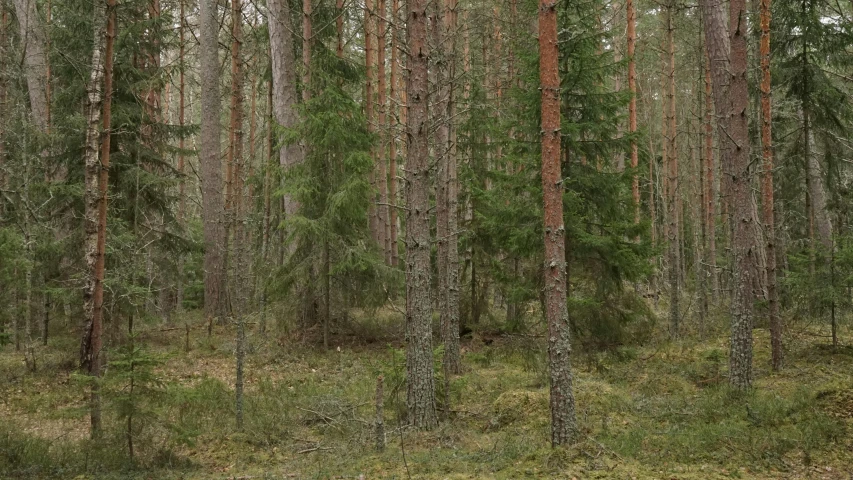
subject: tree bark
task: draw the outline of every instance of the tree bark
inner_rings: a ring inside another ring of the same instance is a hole
[[[180,0],[179,33],[179,108],[178,113],[181,130],[179,141],[178,163],[177,168],[179,177],[178,208],[178,223],[181,228],[185,228],[186,200],[185,158],[184,153],[186,145],[183,129],[185,125],[185,91],[186,85],[185,72],[186,68],[185,57],[186,50],[185,33],[186,23],[185,0]],[[179,312],[183,312],[184,280],[184,255],[179,255],[177,261],[177,282],[176,305]]]
[[[377,205],[377,219],[380,232],[380,246],[387,264],[391,265],[391,250],[389,217],[388,172],[386,160],[387,144],[388,140],[386,114],[387,107],[385,59],[386,41],[386,0],[378,0],[378,14],[376,18],[377,36],[377,131],[379,138],[379,147],[377,151],[377,186],[379,190],[379,205]]]
[[[312,5],[311,0],[303,0],[302,44],[302,97],[304,102],[307,102],[310,98],[311,70],[311,60],[312,50],[311,46],[312,34]]]
[[[205,313],[209,321],[214,318],[225,318],[225,284],[224,245],[222,181],[220,150],[220,69],[218,41],[219,26],[215,0],[201,0],[199,4],[199,22],[201,102],[200,163],[201,170],[204,252],[204,263]]]
[[[666,96],[667,102],[666,109],[667,135],[666,133],[667,151],[666,165],[668,170],[667,195],[668,226],[667,230],[668,248],[668,268],[670,295],[670,332],[673,337],[678,337],[680,332],[680,312],[679,308],[681,259],[680,250],[680,229],[678,199],[680,193],[678,183],[678,156],[676,140],[675,75],[675,50],[673,34],[673,11],[674,7],[671,2],[666,7],[666,37],[668,57],[667,70],[667,91]]]
[[[21,41],[23,45],[23,60],[33,122],[41,133],[47,133],[49,112],[48,108],[46,78],[47,68],[47,58],[45,52],[46,44],[46,38],[42,24],[37,12],[35,0],[15,0],[15,10],[18,21]]]
[[[296,66],[294,50],[294,44],[290,16],[290,8],[287,0],[268,0],[271,59],[271,65],[273,96],[273,111],[276,122],[284,128],[295,128],[298,122],[296,80]],[[280,164],[286,176],[289,168],[301,163],[304,159],[303,151],[298,144],[281,145],[279,152]],[[289,194],[285,194],[282,200],[285,215],[289,216],[295,214],[298,209],[298,204]]]
[[[426,42],[427,33],[426,0],[409,0],[407,4],[407,37],[409,74],[407,80],[407,130],[408,148],[406,162],[406,195],[407,203],[406,240],[407,252],[406,257],[407,297],[406,314],[407,336],[407,403],[409,420],[416,428],[433,429],[437,424],[433,367],[430,290],[430,226],[428,137],[429,133],[428,112],[428,61],[430,52]]]
[[[560,161],[561,145],[558,56],[556,0],[540,0],[538,17],[540,65],[542,176],[544,213],[545,285],[545,310],[549,333],[548,348],[550,384],[551,436],[552,446],[556,447],[574,442],[578,434],[572,383],[573,379],[570,362],[571,348],[569,321],[567,307],[565,232],[563,213],[563,186]]]
[[[775,370],[779,370],[782,365],[783,356],[782,335],[782,325],[779,313],[778,295],[776,281],[775,221],[773,169],[771,89],[770,54],[770,42],[771,0],[760,0],[760,21],[761,35],[760,39],[761,95],[761,104],[762,120],[761,137],[763,164],[762,193],[763,199],[763,214],[766,249],[766,262],[768,309],[771,340],[771,367]]]
[[[99,438],[101,433],[101,416],[100,395],[97,380],[101,373],[101,359],[103,316],[105,257],[105,246],[110,152],[113,49],[115,34],[115,0],[107,0],[106,12],[102,3],[96,1],[94,15],[94,44],[90,77],[87,89],[87,120],[85,166],[85,254],[87,275],[83,293],[84,301],[85,326],[81,355],[81,363],[95,380],[92,385],[90,401],[91,438]],[[102,26],[106,18],[106,29]]]
[[[636,75],[635,66],[635,41],[636,37],[635,26],[635,10],[633,0],[626,0],[627,22],[627,35],[628,77],[628,82],[629,92],[631,96],[629,104],[629,134],[632,135],[631,148],[630,165],[634,172],[632,183],[632,195],[635,206],[635,223],[639,223],[640,217],[640,204],[639,177],[636,171],[638,164],[638,146],[636,140],[633,136],[636,135],[637,127]]]
[[[733,264],[732,332],[730,358],[730,383],[735,389],[747,390],[752,385],[752,360],[753,354],[752,335],[754,302],[758,297],[758,241],[756,233],[751,184],[752,176],[750,168],[749,152],[747,66],[747,29],[745,0],[731,0],[730,5],[730,86],[729,97],[731,101],[729,115],[730,163],[726,173],[731,175],[731,212],[734,225],[732,242]]]
[[[447,293],[446,301],[447,303],[446,330],[443,341],[445,346],[444,359],[447,370],[451,375],[461,373],[459,293],[458,216],[458,191],[456,130],[454,122],[455,114],[455,104],[454,100],[456,55],[457,0],[446,0],[446,12],[444,22],[446,56],[448,64],[447,75],[447,97],[446,120],[449,130],[446,170],[447,232],[447,279],[446,283]]]
[[[719,277],[716,264],[716,215],[715,211],[716,201],[716,191],[714,183],[715,173],[713,142],[713,128],[712,119],[714,110],[712,96],[710,60],[706,49],[704,53],[705,63],[705,130],[704,134],[705,144],[705,169],[706,235],[707,239],[706,262],[711,283],[711,298],[715,303],[719,297]]]
[[[231,92],[229,142],[228,158],[231,176],[229,184],[230,190],[227,209],[229,216],[226,220],[226,233],[229,228],[233,231],[233,258],[232,262],[234,287],[234,306],[238,315],[242,314],[244,291],[244,271],[242,245],[242,199],[243,133],[243,91],[244,75],[242,65],[241,49],[242,41],[242,7],[241,0],[231,0],[232,41],[231,54]],[[226,234],[226,249],[229,236]]]
[[[398,85],[399,78],[398,73],[398,60],[397,23],[399,8],[399,0],[393,0],[392,7],[391,40],[391,61],[390,84],[391,106],[390,113],[394,123],[390,129],[389,146],[389,167],[388,202],[394,205],[398,205],[397,190],[397,131],[400,127],[396,106],[400,104]],[[398,249],[397,210],[394,206],[388,209],[390,253],[391,257],[390,264],[394,267],[398,266],[399,258]]]

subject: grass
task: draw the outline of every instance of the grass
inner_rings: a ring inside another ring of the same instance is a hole
[[[727,389],[727,338],[720,336],[701,341],[691,337],[675,342],[661,340],[645,347],[626,348],[615,354],[575,355],[575,393],[581,430],[578,443],[565,451],[550,449],[547,378],[540,339],[500,336],[485,344],[478,335],[464,345],[464,374],[451,380],[451,410],[439,405],[444,422],[433,432],[417,432],[405,427],[405,361],[399,338],[383,337],[379,324],[401,331],[393,313],[379,312],[381,318],[353,318],[370,336],[369,344],[346,334],[333,338],[333,348],[325,352],[289,334],[283,336],[251,334],[246,379],[245,429],[235,430],[233,390],[233,336],[227,327],[218,327],[209,340],[202,319],[190,315],[191,351],[184,351],[184,330],[148,325],[141,337],[164,362],[156,371],[162,382],[158,394],[146,404],[153,414],[138,421],[136,461],[128,460],[123,426],[105,398],[105,438],[99,442],[89,441],[85,386],[73,373],[75,339],[59,336],[38,350],[39,371],[26,373],[22,355],[8,346],[0,352],[0,478],[152,478],[173,479],[280,478],[562,478],[586,479],[849,478],[853,471],[853,348],[829,348],[814,326],[790,333],[784,371],[770,372],[767,332],[755,329],[756,390],[742,395]],[[378,375],[385,376],[384,410],[387,446],[383,453],[374,450],[375,382]],[[851,338],[852,330],[845,324],[841,339]]]

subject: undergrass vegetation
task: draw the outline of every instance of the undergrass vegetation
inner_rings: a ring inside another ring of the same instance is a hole
[[[380,312],[384,317],[368,321],[372,341],[363,343],[354,335],[336,336],[328,352],[292,335],[250,334],[246,368],[245,427],[239,432],[234,421],[234,337],[228,326],[217,326],[209,339],[204,321],[191,315],[178,321],[191,324],[190,350],[185,349],[185,330],[150,325],[135,337],[157,361],[146,364],[144,399],[128,398],[127,356],[117,349],[107,357],[119,363],[104,376],[104,438],[96,442],[88,439],[87,387],[75,378],[68,339],[60,337],[38,351],[39,370],[28,374],[21,355],[8,345],[0,353],[0,415],[0,478],[147,478],[178,479],[275,478],[485,478],[631,478],[635,479],[796,478],[848,478],[853,464],[853,349],[827,347],[822,332],[810,327],[792,333],[786,345],[786,366],[780,373],[770,373],[767,331],[756,329],[756,389],[743,395],[727,388],[727,340],[724,335],[668,341],[661,334],[647,346],[635,345],[602,353],[575,354],[575,393],[581,430],[579,442],[567,450],[550,449],[547,376],[542,338],[532,334],[505,335],[477,330],[463,342],[465,373],[450,380],[450,406],[446,405],[441,367],[436,363],[440,428],[422,433],[405,427],[405,356],[397,335],[383,335],[373,326],[394,323],[394,313]],[[385,451],[376,452],[374,434],[376,377],[384,376]],[[136,414],[134,459],[128,457],[126,420],[130,410]],[[851,338],[853,331],[844,323],[841,338]],[[401,331],[398,318],[391,332]]]

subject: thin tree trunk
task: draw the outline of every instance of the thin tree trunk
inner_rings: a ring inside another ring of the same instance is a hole
[[[705,81],[705,130],[704,134],[705,146],[705,176],[706,228],[707,244],[706,261],[711,283],[711,297],[715,304],[719,297],[719,278],[716,263],[716,215],[715,211],[716,199],[716,190],[714,185],[715,171],[713,143],[713,128],[712,124],[713,110],[713,105],[711,81],[711,71],[710,62],[706,48],[704,53],[705,63]]]
[[[242,7],[241,0],[231,0],[231,34],[232,38],[231,57],[231,86],[228,164],[227,198],[226,209],[229,215],[226,219],[226,259],[229,254],[228,250],[229,230],[233,230],[233,280],[234,294],[233,298],[238,316],[242,314],[243,270],[242,261],[241,200],[242,195],[241,168],[243,160],[242,155],[243,134],[242,130],[243,120],[243,77],[241,51],[242,37]]]
[[[388,140],[386,116],[387,104],[385,71],[386,29],[386,15],[387,9],[385,0],[378,0],[377,31],[377,111],[377,130],[379,137],[379,147],[377,151],[378,180],[377,185],[379,192],[379,205],[377,205],[377,218],[381,241],[380,246],[383,252],[387,264],[391,265],[391,250],[389,217],[388,170],[385,155],[387,151],[386,145]]]
[[[97,380],[101,373],[101,358],[104,296],[105,248],[110,150],[113,49],[115,34],[115,0],[106,0],[106,13],[100,1],[95,4],[94,21],[94,45],[90,78],[87,90],[87,119],[85,169],[86,188],[85,193],[85,255],[87,267],[87,275],[84,290],[84,308],[86,324],[81,352],[81,362],[95,380],[91,388],[90,409],[91,435],[93,439],[99,438],[101,433],[101,415],[100,394]],[[106,30],[102,25],[106,18]]]
[[[636,171],[638,164],[638,146],[636,140],[633,136],[636,135],[637,127],[637,116],[635,56],[635,40],[636,36],[635,27],[635,10],[633,0],[626,0],[627,22],[627,45],[628,67],[628,82],[629,92],[631,96],[629,104],[629,134],[632,135],[631,146],[630,166],[634,171],[632,183],[632,195],[635,206],[635,223],[639,223],[640,217],[640,204],[639,177]]]
[[[760,86],[761,94],[761,116],[762,120],[761,137],[763,164],[762,193],[763,199],[763,214],[766,248],[766,257],[768,306],[771,341],[771,365],[774,370],[779,370],[782,365],[783,356],[782,335],[782,325],[779,312],[778,295],[776,284],[776,267],[773,170],[771,89],[770,54],[770,30],[771,12],[770,8],[771,0],[760,0],[760,25],[761,29],[760,48],[760,62],[762,78]]]
[[[222,180],[220,150],[220,70],[218,40],[219,26],[215,0],[199,0],[199,22],[201,102],[201,138],[200,158],[202,193],[202,206],[204,249],[204,275],[205,295],[204,299],[205,314],[209,323],[215,318],[224,319],[226,301],[224,252],[225,233],[223,227],[223,215]]]
[[[303,0],[302,44],[302,94],[303,102],[307,102],[310,98],[311,70],[311,61],[312,49],[311,45],[312,35],[312,5],[311,0]]]
[[[571,346],[567,304],[565,233],[562,196],[563,188],[560,158],[561,148],[558,54],[557,37],[557,4],[555,0],[539,0],[539,38],[541,106],[542,179],[544,208],[545,286],[545,312],[549,331],[548,348],[550,383],[551,436],[552,446],[556,447],[575,442],[578,433],[573,392],[573,379],[570,362]]]
[[[336,36],[337,40],[336,49],[336,54],[338,58],[343,58],[343,52],[344,48],[343,35],[344,6],[343,0],[336,0]]]
[[[406,274],[407,297],[406,314],[407,336],[407,397],[408,419],[416,428],[431,429],[437,425],[433,365],[430,292],[430,248],[429,163],[428,72],[428,59],[430,55],[427,38],[426,0],[408,0],[407,5],[407,38],[409,74],[407,80],[407,127],[408,147],[406,163],[406,197],[407,201],[406,226]]]
[[[680,312],[679,308],[681,256],[679,247],[680,239],[680,217],[678,197],[680,193],[678,185],[678,158],[676,140],[675,74],[675,50],[673,34],[673,11],[674,7],[671,3],[666,6],[666,40],[668,53],[666,107],[667,133],[665,137],[667,144],[667,155],[666,162],[668,171],[667,194],[668,227],[667,231],[668,243],[668,258],[670,297],[670,332],[673,337],[678,337],[680,332]]]
[[[456,56],[457,0],[445,0],[446,8],[444,29],[448,63],[447,77],[448,83],[446,116],[449,132],[446,167],[447,191],[447,270],[447,304],[446,329],[443,341],[445,346],[444,363],[450,375],[461,373],[459,293],[458,216],[458,190],[456,129],[453,119],[455,118],[454,87]]]
[[[186,86],[185,71],[186,67],[185,58],[186,49],[185,34],[186,23],[185,0],[180,0],[179,51],[179,124],[181,131],[179,143],[178,163],[177,167],[179,176],[178,209],[178,223],[181,228],[185,228],[186,200],[185,157],[184,152],[186,147],[184,130],[185,122],[185,90]],[[184,282],[184,255],[178,255],[176,305],[179,312],[183,312]]]
[[[364,107],[370,133],[376,132],[374,97],[374,66],[375,62],[374,39],[375,35],[374,28],[373,10],[376,0],[365,0],[364,19],[365,65],[365,94]],[[380,246],[379,213],[377,206],[378,195],[375,195],[369,206],[369,226],[373,238]],[[378,194],[377,166],[374,162],[374,168],[370,174],[370,183]],[[376,163],[376,152],[372,146],[369,153]]]
[[[394,205],[398,205],[397,192],[397,132],[400,126],[396,105],[400,105],[400,99],[398,93],[398,60],[397,23],[399,8],[399,0],[393,0],[392,7],[391,38],[391,59],[390,88],[391,104],[389,113],[393,119],[393,123],[390,129],[389,144],[389,167],[388,202]],[[398,248],[397,211],[395,207],[388,208],[389,228],[388,237],[390,244],[390,265],[397,267],[399,260]]]

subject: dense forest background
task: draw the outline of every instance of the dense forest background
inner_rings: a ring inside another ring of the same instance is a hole
[[[853,249],[853,3],[830,0],[777,1],[517,0],[268,0],[264,2],[193,0],[0,0],[0,412],[0,474],[14,478],[123,477],[157,472],[158,478],[414,477],[721,478],[848,478],[851,466]]]

